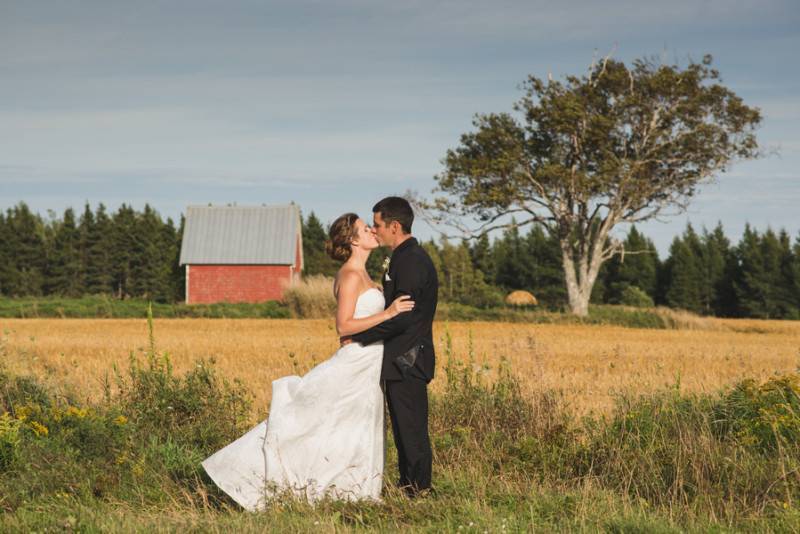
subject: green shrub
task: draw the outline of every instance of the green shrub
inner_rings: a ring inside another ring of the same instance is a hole
[[[5,412],[10,412],[14,415],[14,407],[29,404],[48,405],[51,401],[49,392],[35,379],[30,377],[10,376],[0,367],[0,413]]]
[[[181,377],[175,375],[168,354],[157,354],[154,341],[152,315],[148,319],[150,341],[144,364],[132,353],[130,357],[127,377],[116,372],[117,394],[115,401],[121,410],[131,419],[139,433],[145,436],[156,436],[165,441],[169,438],[180,444],[195,447],[203,451],[212,451],[227,443],[247,429],[252,401],[252,396],[238,379],[232,383],[218,377],[211,361],[198,360],[192,370]]]
[[[153,317],[173,318],[290,318],[289,308],[277,301],[269,301],[261,303],[231,303],[197,304],[188,305],[180,303],[152,303],[143,299],[128,299],[122,300],[106,295],[94,295],[77,298],[46,297],[0,298],[0,317],[19,318],[141,318],[146,316],[148,307],[152,308]]]
[[[504,360],[491,381],[488,375],[491,370],[487,365],[476,365],[471,348],[467,362],[454,357],[448,332],[443,353],[447,360],[445,368],[446,384],[444,392],[431,398],[431,433],[435,442],[434,451],[439,463],[450,464],[469,457],[470,469],[488,470],[484,476],[494,476],[499,472],[521,472],[523,477],[540,477],[546,464],[551,471],[559,471],[554,462],[558,449],[573,440],[575,429],[559,396],[552,392],[542,392],[532,395],[523,394],[519,379]]]
[[[213,361],[198,361],[192,370],[181,377],[175,375],[167,354],[159,356],[149,354],[144,365],[132,355],[127,377],[117,374],[118,397],[114,400],[135,425],[137,432],[144,436],[157,436],[165,440],[170,437],[180,443],[211,451],[227,442],[245,429],[250,414],[251,396],[240,382],[229,383],[218,378],[213,367]]]
[[[8,469],[13,466],[18,456],[18,452],[17,448],[20,440],[20,429],[22,422],[18,419],[13,417],[7,412],[3,412],[0,416],[0,473]]]
[[[737,517],[745,510],[780,509],[800,498],[800,483],[796,474],[800,467],[800,442],[797,438],[800,425],[800,413],[797,409],[798,376],[775,377],[760,387],[748,379],[721,395],[681,395],[677,389],[632,399],[622,399],[609,423],[597,425],[588,435],[589,439],[572,463],[576,466],[575,476],[669,509],[681,508],[711,514],[715,517]]]
[[[150,316],[150,345],[143,364],[132,356],[127,373],[117,372],[117,388],[107,387],[105,401],[95,405],[85,405],[62,393],[52,393],[33,379],[0,373],[0,388],[3,410],[0,423],[0,507],[13,510],[39,500],[74,496],[83,499],[112,499],[136,502],[163,503],[186,498],[187,492],[203,496],[204,503],[220,494],[213,486],[205,487],[200,463],[208,454],[237,437],[247,428],[251,397],[239,383],[232,385],[217,377],[211,362],[201,361],[182,377],[174,374],[167,355],[156,353]]]
[[[627,306],[642,308],[651,308],[655,306],[653,299],[643,290],[636,286],[628,285],[622,291],[620,299],[620,304]]]
[[[795,449],[800,442],[800,374],[795,373],[773,377],[762,384],[750,378],[739,383],[725,395],[716,405],[714,411],[714,426],[721,438],[734,438],[767,454]]]
[[[637,328],[647,328],[662,329],[667,327],[665,321],[656,313],[652,310],[642,308],[636,309],[613,305],[593,305],[589,307],[589,316],[583,321],[590,324],[616,325]]]

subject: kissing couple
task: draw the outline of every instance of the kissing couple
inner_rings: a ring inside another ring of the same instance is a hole
[[[399,464],[399,487],[413,498],[431,489],[432,455],[428,430],[428,406],[427,385],[434,376],[435,357],[432,339],[432,324],[437,304],[438,278],[430,257],[411,234],[414,213],[408,202],[400,197],[386,197],[373,206],[372,227],[354,213],[343,214],[332,223],[326,248],[331,257],[342,262],[332,289],[337,301],[336,326],[342,344],[337,352],[302,376],[288,376],[272,381],[272,399],[268,418],[201,463],[214,482],[237,503],[249,510],[260,510],[268,498],[288,492],[312,502],[325,498],[348,500],[380,500],[385,456],[384,397],[388,407]],[[366,262],[371,252],[382,244],[393,250],[379,289],[367,273]]]

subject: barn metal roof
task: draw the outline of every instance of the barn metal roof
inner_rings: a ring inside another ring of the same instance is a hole
[[[295,204],[279,206],[189,206],[187,210],[179,264],[294,264],[298,236],[301,232],[300,211]]]

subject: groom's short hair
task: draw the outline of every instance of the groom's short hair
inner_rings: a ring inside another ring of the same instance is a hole
[[[401,226],[404,233],[410,234],[414,218],[414,213],[408,201],[401,197],[391,196],[383,199],[376,203],[372,209],[373,213],[380,213],[382,218],[387,225],[393,221],[397,221]]]

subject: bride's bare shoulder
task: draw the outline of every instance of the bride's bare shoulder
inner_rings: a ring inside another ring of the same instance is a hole
[[[343,266],[337,273],[334,280],[334,296],[338,297],[342,291],[349,292],[357,292],[360,279],[359,273],[355,269]]]

